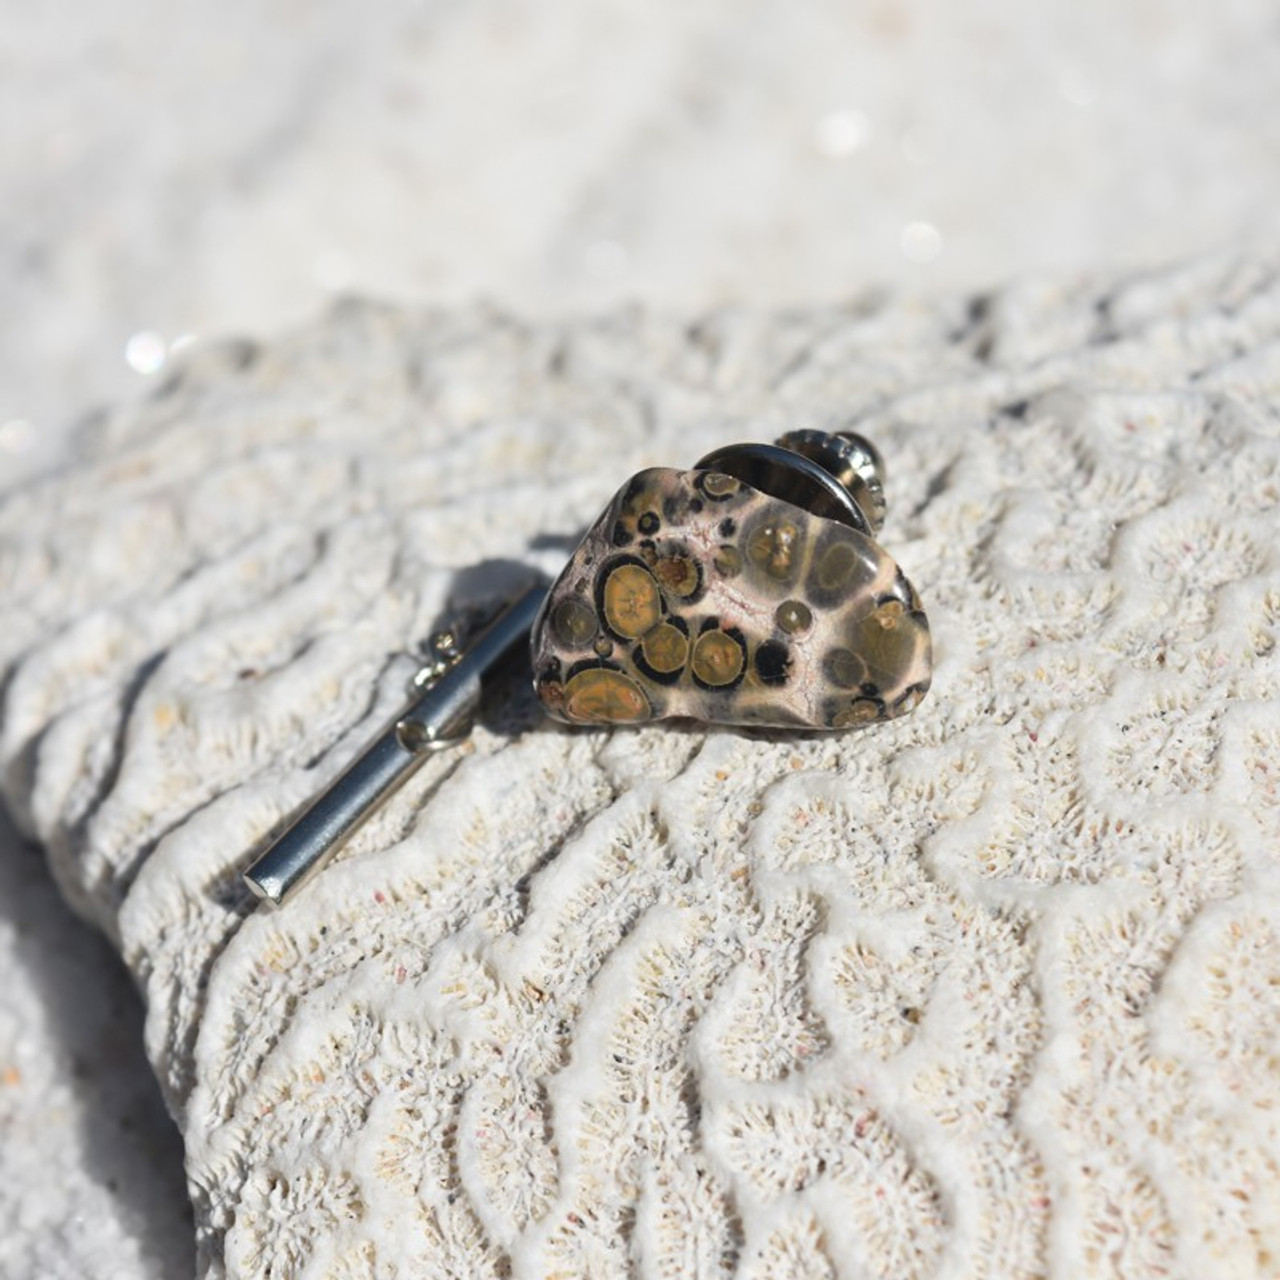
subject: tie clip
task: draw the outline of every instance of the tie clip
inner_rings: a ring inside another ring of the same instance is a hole
[[[364,820],[417,770],[431,753],[453,744],[466,734],[479,702],[487,675],[516,648],[527,648],[529,634],[547,591],[543,586],[532,587],[490,621],[460,652],[447,631],[432,642],[438,657],[414,676],[415,695],[364,748],[350,765],[307,806],[242,875],[255,896],[280,906],[354,834]]]

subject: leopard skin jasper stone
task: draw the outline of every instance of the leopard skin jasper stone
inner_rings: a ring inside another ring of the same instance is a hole
[[[914,709],[930,686],[932,663],[929,628],[918,595],[891,557],[870,538],[841,523],[816,517],[719,472],[654,468],[635,475],[597,520],[552,588],[535,627],[532,642],[536,689],[550,713],[574,724],[637,724],[666,717],[690,717],[707,722],[780,728],[845,729],[891,718]]]

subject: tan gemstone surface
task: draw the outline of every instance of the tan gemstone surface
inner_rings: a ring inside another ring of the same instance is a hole
[[[573,723],[629,724],[671,716],[756,726],[840,729],[888,719],[914,709],[930,684],[932,660],[928,623],[916,592],[891,557],[870,538],[842,524],[811,515],[719,472],[656,469],[640,472],[619,493],[593,526],[551,592],[533,640],[535,684],[550,713]]]
[[[649,705],[643,692],[630,677],[621,672],[603,668],[595,668],[582,671],[572,677],[564,688],[563,706],[566,716],[573,720],[606,723],[639,723],[650,717]]]

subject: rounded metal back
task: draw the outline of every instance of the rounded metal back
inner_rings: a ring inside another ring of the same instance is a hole
[[[763,493],[789,503],[820,517],[837,520],[870,537],[875,534],[870,522],[850,492],[831,474],[809,458],[783,447],[758,443],[740,443],[716,449],[695,463],[695,470],[714,470],[733,477]]]

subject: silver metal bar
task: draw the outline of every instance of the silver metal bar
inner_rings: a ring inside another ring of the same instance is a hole
[[[528,635],[547,591],[539,585],[522,594],[480,633],[458,660],[415,697],[375,736],[353,762],[315,799],[244,873],[244,880],[254,895],[279,905],[330,858],[376,808],[410,777],[430,753],[465,734],[480,698],[486,674]]]

